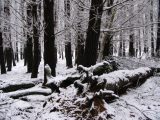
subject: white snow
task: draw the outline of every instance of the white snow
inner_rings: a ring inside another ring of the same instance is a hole
[[[128,70],[130,71],[124,70],[120,70],[113,72],[112,72],[108,74],[105,74],[101,75],[98,79],[100,83],[102,79],[103,80],[106,80],[108,82],[106,83],[111,83],[111,84],[119,82],[120,80],[127,81],[128,80],[127,76],[132,76],[136,74],[143,73],[141,74],[146,74],[146,71],[150,71],[151,69],[147,67],[143,67],[133,70]],[[119,78],[121,79],[116,79]]]

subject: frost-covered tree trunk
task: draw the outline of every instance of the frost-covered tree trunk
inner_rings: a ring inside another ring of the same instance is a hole
[[[106,32],[102,41],[102,44],[100,50],[101,48],[100,52],[102,55],[101,59],[103,59],[107,56],[112,55],[113,54],[112,50],[113,52],[113,42],[112,44],[113,33],[109,31],[110,32]],[[105,12],[107,12],[107,16],[109,17],[106,17],[110,19],[108,20],[107,18],[106,22],[106,26],[109,30],[113,25],[113,23],[115,15],[115,11],[112,7],[111,9],[109,9]],[[110,7],[113,5],[114,1],[115,0],[108,0],[107,2],[107,6]]]
[[[44,59],[45,65],[48,64],[50,66],[51,70],[51,72],[52,76],[56,76],[56,69],[55,71],[56,65],[56,59],[55,55],[56,57],[55,41],[55,35],[54,28],[55,24],[54,17],[54,0],[43,0],[44,12],[44,21],[45,25],[44,30]]]
[[[99,39],[100,33],[101,20],[103,9],[103,0],[91,0],[91,4],[89,16],[89,20],[87,34],[85,46],[85,48],[83,60],[83,65],[87,67],[91,66],[92,65],[96,64],[97,58],[97,54],[98,56],[97,52]]]

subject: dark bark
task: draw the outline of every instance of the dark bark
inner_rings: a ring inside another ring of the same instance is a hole
[[[89,20],[87,34],[85,46],[85,48],[83,60],[83,65],[87,67],[92,66],[90,65],[94,65],[96,64],[97,56],[98,43],[100,34],[101,19],[103,10],[103,0],[92,0],[91,2],[91,6],[89,16]]]
[[[129,49],[129,56],[134,57],[135,55],[134,42],[134,35],[132,33],[130,36]]]
[[[75,54],[76,57],[75,64],[80,65],[84,64],[83,63],[83,59],[84,49],[84,43],[82,42],[80,41],[82,40],[78,40],[76,51],[76,56]]]
[[[38,73],[38,69],[40,62],[40,57],[41,59],[40,54],[40,50],[39,39],[38,26],[36,24],[38,16],[37,15],[37,5],[34,3],[33,3],[32,7],[32,11],[33,23],[33,39],[34,43],[33,46],[34,44],[34,49],[33,62],[32,71],[31,78],[37,78]],[[35,2],[37,1],[35,0],[32,1]]]
[[[160,0],[159,0],[159,4],[158,15],[158,22],[159,20],[158,25],[157,35],[156,48],[156,53],[159,58],[160,56]]]
[[[24,57],[24,66],[28,65],[27,64],[27,48],[25,44],[24,49],[23,55]]]
[[[72,56],[71,51],[72,53],[71,46],[71,42],[66,42],[65,49],[65,55],[66,61],[66,65],[68,68],[72,68],[73,67],[72,62]]]
[[[56,69],[55,71],[56,65],[56,54],[57,54],[55,50],[56,50],[55,45],[55,41],[54,28],[55,24],[54,17],[54,0],[43,0],[44,4],[44,20],[45,24],[44,33],[44,58],[45,66],[47,63],[50,67],[52,72],[51,71],[52,75],[52,76],[56,76]]]
[[[123,57],[127,56],[126,55],[126,50],[125,45],[125,41],[123,39],[122,43],[123,41],[122,45],[123,43],[123,50],[122,48],[123,53]]]
[[[27,66],[27,72],[30,73],[32,72],[32,68],[33,58],[33,52],[32,54],[33,50],[32,52],[32,45],[33,47],[32,43],[32,39],[29,35],[28,37],[27,44],[26,56]]]
[[[112,43],[111,39],[112,41],[112,36],[110,32],[108,32],[107,34],[106,32],[105,38],[104,38],[106,42],[105,41],[104,47],[103,56],[102,60],[103,59],[107,56],[111,56],[113,54],[112,50],[113,52],[113,47]]]
[[[6,50],[6,57],[7,67],[7,71],[11,71],[12,69],[12,64],[13,58],[12,60],[13,57],[12,48],[8,47],[10,48],[6,48],[5,52]]]
[[[8,92],[17,91],[17,90],[30,88],[35,86],[35,83],[22,83],[18,84],[19,83],[15,84],[12,84],[8,86],[4,86],[1,88],[0,89],[1,90],[4,92]]]
[[[6,72],[5,64],[4,59],[3,45],[3,43],[2,32],[0,32],[0,62],[1,70],[1,74],[5,74]]]
[[[20,53],[20,59],[23,60],[24,59],[24,55],[22,46],[21,44]]]
[[[14,53],[13,48],[10,49],[12,49],[12,58],[13,66],[16,66],[15,58],[15,54]],[[10,46],[12,47],[12,45]]]
[[[105,35],[103,39],[104,39],[104,49],[103,51],[102,49],[103,53],[102,59],[103,59],[107,56],[109,56],[113,55],[113,42],[112,44],[113,33],[109,31],[110,32],[105,33]],[[113,12],[113,11],[112,7],[111,9],[108,9],[107,14],[107,18],[106,23],[107,23],[106,27],[110,29],[112,26],[115,15]],[[115,0],[108,0],[107,3],[108,8],[109,7],[113,5],[114,1]],[[109,22],[108,20],[108,15],[110,18]]]
[[[71,39],[71,33],[70,29],[68,30],[66,30],[65,39],[66,39],[65,46],[65,51],[66,65],[68,68],[72,68],[73,67],[72,62],[72,54]],[[70,9],[71,11],[70,4],[70,0],[65,0],[65,5],[66,19],[68,19],[69,21],[70,17]],[[69,27],[69,24],[67,20],[65,22],[65,26],[66,28]]]
[[[32,68],[33,58],[33,54],[32,51],[33,53],[32,46],[33,48],[32,42],[32,38],[30,34],[30,28],[32,23],[31,18],[32,18],[31,15],[32,17],[31,13],[32,15],[31,10],[31,5],[28,4],[27,9],[27,18],[28,30],[29,32],[27,34],[27,41],[26,50],[26,54],[27,68],[27,72],[30,73],[32,72]]]
[[[78,7],[77,18],[78,16],[80,20],[78,21],[77,26],[78,24],[77,36],[77,40],[75,41],[77,41],[76,45],[75,56],[75,64],[77,64],[77,66],[80,65],[84,64],[83,63],[83,59],[84,49],[85,39],[84,41],[84,36],[81,29],[82,29],[82,24],[81,26],[82,22],[82,19],[80,14],[83,12],[83,8],[76,6]]]
[[[19,62],[19,58],[18,51],[19,53],[18,48],[18,42],[16,42],[16,48],[15,59],[18,63]]]
[[[153,26],[154,28],[153,24],[151,26],[151,56],[154,57],[155,56],[155,52],[154,39],[154,32],[153,28],[154,30]],[[151,1],[151,6],[150,15],[150,19],[151,23],[153,23],[153,17],[154,17],[153,14],[154,14],[153,11],[153,1],[151,0],[150,3]]]

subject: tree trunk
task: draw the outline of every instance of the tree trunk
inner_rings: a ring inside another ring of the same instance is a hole
[[[82,38],[78,39],[77,43],[76,52],[76,57],[75,64],[76,64],[78,65],[76,66],[81,65],[83,64],[83,60],[84,48],[84,43],[80,41],[83,41],[80,39]]]
[[[24,66],[28,65],[27,64],[27,46],[25,44],[23,53],[24,59]]]
[[[71,46],[71,42],[66,42],[65,47],[65,53],[66,61],[66,65],[68,68],[72,68],[73,67],[72,62],[72,56],[71,51],[72,53]]]
[[[156,53],[159,58],[160,56],[160,0],[158,1],[159,3],[158,16],[158,22],[159,20],[158,25],[157,35],[156,48]]]
[[[3,43],[2,32],[0,32],[0,62],[1,70],[1,74],[5,74],[6,72],[5,64],[4,59],[3,45]]]
[[[27,41],[26,54],[27,68],[27,72],[30,73],[32,72],[32,68],[33,58],[33,54],[32,51],[33,53],[32,46],[33,46],[32,43],[32,38],[30,34],[31,31],[30,30],[31,24],[32,26],[31,15],[32,17],[31,12],[31,7],[29,4],[27,7],[27,22],[28,26]]]
[[[100,34],[101,19],[103,10],[103,0],[92,0],[91,2],[91,6],[89,16],[89,20],[87,34],[85,46],[85,48],[83,60],[83,65],[86,67],[91,67],[89,66],[94,65],[96,64],[97,56],[98,43]]]
[[[131,34],[130,36],[129,49],[129,55],[130,57],[134,57],[135,56],[134,43],[134,37],[133,39],[134,35],[135,34]]]
[[[19,62],[19,58],[18,51],[19,53],[18,48],[18,42],[16,42],[16,50],[15,57],[15,61],[16,59],[18,63]]]
[[[11,50],[12,50],[12,62],[13,62],[13,66],[16,66],[16,62],[15,62],[15,54],[14,54],[13,48],[12,48],[12,45],[11,45]],[[11,43],[12,44],[12,43]]]
[[[22,46],[21,44],[20,53],[20,59],[23,60],[24,59],[24,55]]]
[[[12,50],[9,46],[9,48],[6,48],[6,56],[7,68],[8,68],[7,71],[11,71],[12,69],[12,59],[13,55]]]
[[[154,30],[154,25],[152,24],[151,27],[151,56],[154,57],[155,56],[155,52],[154,39],[154,32],[153,28]],[[151,23],[154,23],[153,22],[153,16],[154,18],[153,13],[154,15],[153,10],[153,1],[151,0],[150,3],[151,1],[151,6],[150,10],[151,8],[150,13],[150,19]]]
[[[102,55],[101,59],[103,59],[107,56],[109,56],[113,55],[113,42],[112,44],[113,33],[112,32],[109,32],[105,33],[105,35],[102,41],[102,45],[100,46],[102,46],[101,51]],[[107,22],[106,27],[110,29],[113,25],[114,18],[115,16],[114,9],[110,8],[112,9],[109,9],[107,12],[107,14],[110,18],[108,22],[108,16],[107,19],[106,24]],[[114,1],[115,0],[108,0],[107,6],[109,7],[113,5]]]
[[[68,68],[72,68],[73,67],[72,62],[72,54],[71,39],[71,33],[70,29],[68,30],[66,30],[65,37],[66,40],[65,45],[65,53],[66,61],[66,65]],[[65,22],[65,27],[68,28],[69,26],[68,20],[70,20],[70,9],[71,11],[70,4],[70,0],[65,0],[65,6],[66,18],[67,20]]]
[[[56,76],[56,69],[55,71],[56,65],[56,58],[55,43],[54,27],[55,26],[54,15],[54,0],[43,0],[44,6],[44,20],[45,24],[44,33],[44,58],[45,66],[47,63],[50,67],[52,72],[51,71],[52,76]]]
[[[81,17],[82,11],[83,13],[83,8],[82,8],[78,6],[77,5],[78,9],[77,14],[78,19],[78,23],[77,24],[78,27],[77,30],[78,28],[77,33],[77,38],[76,43],[77,41],[76,45],[75,56],[75,64],[77,64],[77,66],[80,65],[84,64],[83,63],[83,59],[84,49],[84,45],[85,39],[84,41],[84,36],[81,29],[82,29],[82,23],[81,23],[83,19]]]
[[[33,62],[32,71],[31,78],[37,78],[38,73],[38,69],[40,62],[40,49],[39,40],[38,27],[36,23],[37,21],[38,16],[37,15],[37,6],[35,2],[37,1],[35,0],[33,0],[32,12],[33,22],[33,35],[34,47],[34,51]]]

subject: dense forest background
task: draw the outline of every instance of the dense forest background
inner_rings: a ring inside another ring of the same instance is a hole
[[[87,0],[89,1],[81,0],[78,1],[74,0],[56,0],[52,1],[32,0],[27,1],[23,0],[0,0],[0,25],[1,31],[0,35],[1,53],[1,72],[5,73],[4,63],[7,63],[7,70],[10,71],[12,67],[12,61],[14,66],[15,66],[19,59],[24,59],[24,65],[27,65],[27,72],[32,72],[32,77],[37,77],[39,63],[44,56],[45,64],[49,64],[52,70],[52,75],[55,76],[56,58],[66,58],[66,66],[69,68],[76,64],[82,64],[85,66],[90,66],[105,59],[106,57],[111,56],[136,57],[145,59],[153,57],[159,57],[160,53],[159,22],[158,23],[160,14],[159,9],[159,0],[103,0],[98,1],[94,0]]]
[[[160,0],[0,0],[0,91],[0,120],[160,120],[160,29]]]

